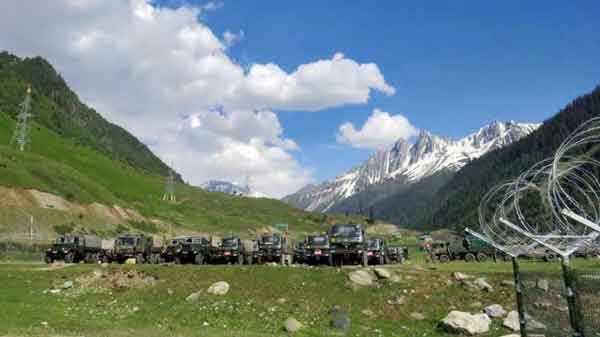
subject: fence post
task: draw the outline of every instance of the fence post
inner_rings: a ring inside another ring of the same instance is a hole
[[[512,257],[513,272],[516,292],[517,306],[518,313],[519,317],[520,329],[520,333],[521,337],[527,337],[526,325],[527,321],[526,313],[524,304],[522,283],[521,278],[519,265],[516,256]]]
[[[567,300],[569,308],[569,314],[571,325],[573,329],[573,337],[585,337],[583,322],[580,304],[577,295],[576,285],[573,270],[570,263],[570,257],[565,255],[562,259],[562,268]]]

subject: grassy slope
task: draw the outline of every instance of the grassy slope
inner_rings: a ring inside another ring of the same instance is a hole
[[[84,287],[76,281],[79,276],[90,276],[97,266],[83,265],[49,271],[42,265],[0,265],[0,294],[3,304],[0,308],[0,335],[129,336],[280,336],[283,321],[292,315],[306,326],[296,336],[340,336],[339,332],[329,328],[329,309],[334,305],[340,305],[349,311],[351,318],[350,336],[451,336],[440,331],[436,324],[452,309],[473,312],[480,311],[484,305],[499,303],[510,309],[515,309],[514,289],[500,286],[500,281],[512,279],[510,263],[467,264],[458,262],[438,266],[437,270],[417,269],[409,265],[394,267],[404,280],[399,283],[382,282],[378,287],[353,290],[346,285],[348,269],[338,270],[331,268],[305,268],[214,266],[207,267],[187,266],[110,266],[107,270],[140,270],[159,279],[156,285],[136,288],[112,288],[107,281],[99,281],[100,286]],[[466,290],[457,284],[446,285],[452,271],[460,271],[484,277],[497,289],[491,293]],[[227,296],[217,297],[205,293],[209,285],[222,279],[232,284]],[[76,280],[74,289],[59,295],[43,294],[44,290],[61,284],[66,280]],[[559,271],[558,264],[536,263],[527,263],[526,269],[547,273],[549,269]],[[482,337],[500,337],[510,332],[501,326],[501,320],[494,320],[492,330]],[[389,305],[386,301],[395,295],[407,294],[405,305]],[[599,268],[599,261],[577,261],[574,267]],[[198,302],[189,303],[184,300],[189,294],[204,289]],[[410,318],[412,312],[422,312],[427,318],[421,322]],[[376,318],[369,318],[360,312],[368,308],[376,314]],[[288,301],[283,304],[276,302],[281,297]]]
[[[67,199],[85,203],[97,202],[109,205],[117,204],[138,209],[145,216],[158,218],[173,222],[183,227],[201,231],[208,230],[237,231],[269,225],[278,222],[286,222],[292,224],[294,229],[306,231],[322,228],[316,224],[324,221],[324,216],[299,211],[277,200],[240,198],[218,193],[211,193],[183,184],[177,184],[176,189],[180,202],[173,205],[161,202],[160,198],[164,190],[164,183],[161,177],[143,173],[124,164],[113,160],[95,151],[78,145],[37,124],[31,128],[31,147],[29,152],[19,153],[7,145],[14,129],[14,122],[6,115],[0,112],[0,185],[23,188],[35,188],[62,196]]]

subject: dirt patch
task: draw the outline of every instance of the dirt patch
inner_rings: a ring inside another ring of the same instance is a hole
[[[80,290],[100,290],[122,291],[131,288],[143,288],[156,285],[159,280],[156,276],[141,271],[133,270],[123,270],[119,269],[113,270],[96,269],[90,273],[82,275],[75,279],[75,283]]]

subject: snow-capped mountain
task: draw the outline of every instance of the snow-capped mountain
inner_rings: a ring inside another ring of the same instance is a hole
[[[520,139],[538,128],[540,124],[505,122],[496,121],[459,140],[454,140],[434,135],[426,131],[422,130],[414,143],[410,143],[403,139],[398,140],[391,149],[378,151],[358,166],[330,181],[324,182],[318,185],[309,185],[295,193],[282,199],[297,207],[312,211],[320,211],[325,212],[338,203],[362,191],[371,186],[392,181],[408,184],[416,182],[437,172],[444,169],[457,171],[470,161],[490,151],[502,147]]]
[[[226,193],[234,195],[240,195],[245,196],[249,194],[249,190],[247,187],[238,185],[238,184],[226,181],[216,180],[211,180],[201,185],[202,189],[213,192],[219,192]]]

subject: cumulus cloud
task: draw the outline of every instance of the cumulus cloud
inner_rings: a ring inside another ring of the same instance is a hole
[[[252,172],[254,184],[266,188],[260,191],[277,197],[293,191],[309,180],[309,170],[300,166],[288,152],[300,148],[293,140],[285,138],[275,110],[316,110],[352,103],[365,103],[375,90],[391,96],[395,89],[387,83],[377,65],[373,63],[360,63],[341,54],[300,65],[290,74],[273,63],[245,65],[236,64],[227,54],[227,47],[240,39],[241,33],[225,33],[221,38],[199,19],[200,11],[219,8],[223,2],[212,1],[201,7],[184,6],[177,8],[154,7],[149,0],[111,1],[89,0],[59,0],[53,1],[8,0],[0,2],[0,48],[24,56],[40,55],[48,58],[84,101],[92,105],[109,120],[123,126],[144,141],[164,160],[174,160],[176,168],[192,183],[197,184],[212,178],[236,180],[244,170]],[[230,159],[235,153],[241,156],[238,160]]]
[[[400,138],[407,139],[416,135],[418,131],[409,121],[407,118],[399,114],[393,115],[379,109],[374,109],[372,114],[358,131],[353,124],[349,122],[343,123],[339,128],[337,138],[338,143],[349,145],[356,148],[367,149],[380,149],[391,145]]]

